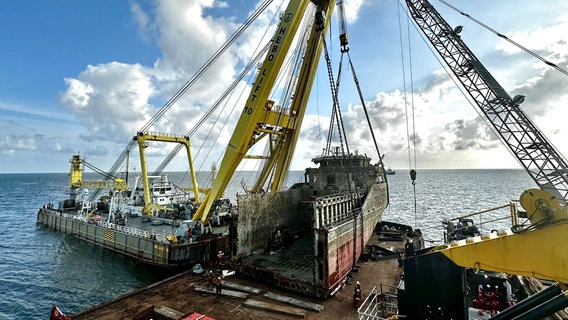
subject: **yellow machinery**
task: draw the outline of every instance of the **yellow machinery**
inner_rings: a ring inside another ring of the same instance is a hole
[[[453,242],[446,246],[437,247],[424,254],[405,259],[405,289],[399,300],[399,311],[412,318],[420,317],[420,313],[441,310],[447,318],[462,319],[468,317],[463,312],[469,305],[465,300],[469,290],[465,289],[466,268],[547,279],[564,284],[568,284],[568,244],[565,239],[568,232],[568,215],[566,207],[568,196],[568,163],[531,121],[519,106],[525,96],[510,97],[465,44],[459,34],[462,30],[461,25],[453,29],[427,0],[406,0],[411,16],[453,73],[455,77],[463,86],[500,139],[516,158],[540,189],[527,190],[520,196],[520,202],[526,213],[527,225],[519,224],[516,209],[512,211],[514,225],[511,230],[494,232]],[[548,314],[549,307],[552,312],[568,306],[565,291],[552,298],[538,300],[534,313],[518,308],[515,319],[541,319]],[[501,319],[512,319],[512,314],[508,316]]]
[[[330,20],[323,17],[331,17],[335,1],[312,1],[317,7],[316,12],[321,19],[317,19],[311,28],[300,72],[294,89],[292,105],[288,110],[282,111],[269,99],[269,95],[274,86],[279,72],[283,66],[283,62],[300,27],[301,22],[311,1],[303,0],[292,0],[282,15],[268,52],[258,74],[221,162],[217,176],[210,192],[206,195],[193,218],[207,224],[207,215],[214,201],[223,194],[232,176],[241,162],[245,158],[266,159],[260,175],[250,192],[260,192],[272,172],[274,178],[270,187],[271,191],[279,190],[285,181],[299,133],[312,86],[323,47],[323,36],[330,25]],[[247,154],[256,143],[265,138],[269,140],[269,149],[267,155],[255,155]]]
[[[525,210],[530,224],[524,227],[518,226],[513,226],[512,231],[500,231],[481,236],[455,241],[444,247],[438,247],[433,252],[438,251],[445,255],[458,266],[481,270],[493,271],[557,281],[561,283],[568,283],[568,244],[565,239],[568,231],[568,214],[565,207],[560,205],[557,199],[548,192],[537,189],[531,189],[524,192],[520,198],[520,203]],[[518,216],[518,212],[514,209],[512,214]]]
[[[140,159],[142,170],[142,180],[144,191],[144,214],[148,214],[153,209],[170,210],[163,206],[156,205],[151,203],[150,190],[148,179],[148,174],[145,150],[147,146],[147,141],[156,141],[182,144],[185,148],[187,154],[193,187],[192,188],[196,201],[199,202],[199,190],[193,164],[189,138],[185,136],[173,134],[162,134],[150,132],[146,133],[139,132],[134,138],[139,144]],[[122,179],[118,178],[111,180],[83,181],[83,166],[84,162],[79,154],[72,155],[71,164],[71,168],[69,176],[69,182],[71,190],[77,190],[77,188],[94,189],[113,189],[119,191],[124,191],[128,189],[126,182]]]
[[[143,212],[147,215],[153,209],[158,209],[167,210],[165,207],[157,205],[151,203],[149,183],[148,182],[148,172],[145,151],[146,146],[147,148],[147,141],[156,141],[181,144],[185,147],[188,159],[194,194],[196,202],[199,202],[199,193],[191,152],[191,147],[189,137],[175,134],[162,134],[150,132],[147,133],[140,132],[133,138],[138,142],[142,174],[142,178],[144,189],[144,196],[145,204]]]
[[[83,188],[88,189],[112,189],[116,190],[121,191],[127,190],[127,186],[124,180],[119,178],[112,180],[108,180],[86,181],[83,180],[83,161],[79,154],[75,154],[70,161],[71,163],[71,168],[69,176],[69,184],[71,189]]]

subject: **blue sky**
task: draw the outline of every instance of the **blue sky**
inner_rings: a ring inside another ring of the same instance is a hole
[[[199,0],[157,1],[61,0],[57,1],[0,1],[0,38],[3,42],[0,54],[0,172],[67,172],[71,153],[80,152],[92,163],[107,170],[131,138],[247,17],[254,8],[254,2]],[[350,50],[367,104],[375,106],[376,128],[381,151],[386,154],[385,162],[393,168],[409,167],[403,102],[404,95],[400,35],[404,37],[404,46],[411,42],[415,99],[418,168],[487,168],[518,167],[515,161],[492,135],[476,112],[456,90],[412,26],[409,41],[406,34],[407,20],[400,20],[403,28],[399,31],[399,16],[403,11],[394,0],[370,1],[344,0],[349,19]],[[514,48],[437,1],[431,2],[452,25],[464,24],[462,37],[511,95],[518,93],[527,95],[525,110],[561,152],[567,153],[568,147],[565,117],[568,100],[568,78],[526,54]],[[555,5],[542,5],[540,1],[484,0],[463,2],[453,0],[451,4],[567,69],[568,55],[568,1],[554,1]],[[248,59],[271,14],[277,13],[280,1],[274,1],[272,8],[203,78],[201,82],[157,126],[160,132],[186,133]],[[320,70],[314,89],[299,146],[300,150],[321,150],[321,132],[326,129],[327,80],[325,70]],[[343,80],[341,103],[345,111],[347,129],[356,137],[352,147],[368,153],[369,137],[358,130],[362,115],[359,101],[345,72]],[[300,152],[293,169],[304,169],[315,154]],[[167,152],[166,148],[159,148],[149,155],[157,160]],[[219,144],[228,139],[230,133],[220,132]],[[334,24],[331,38],[337,37],[338,31]],[[338,49],[337,41],[331,41],[331,49]],[[336,63],[339,54],[336,50],[332,55]],[[403,52],[407,60],[410,52]]]

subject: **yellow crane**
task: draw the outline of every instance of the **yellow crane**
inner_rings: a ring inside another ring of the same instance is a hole
[[[163,206],[157,205],[151,203],[150,190],[148,179],[148,172],[145,151],[147,145],[147,141],[155,141],[173,143],[177,143],[184,146],[187,154],[194,195],[197,202],[199,202],[199,191],[191,153],[191,146],[189,137],[175,134],[167,133],[143,132],[138,132],[138,134],[133,138],[138,142],[142,174],[142,179],[144,190],[144,198],[145,202],[143,213],[147,215],[152,209],[169,210]]]
[[[465,287],[465,268],[540,278],[558,282],[564,291],[557,290],[555,297],[529,301],[538,310],[529,312],[520,308],[510,308],[506,316],[498,315],[498,319],[525,319],[541,319],[568,305],[568,246],[565,239],[568,229],[568,214],[566,206],[568,191],[568,163],[531,121],[519,106],[525,96],[510,97],[462,40],[460,34],[462,27],[452,28],[427,0],[406,0],[411,16],[470,96],[504,144],[518,160],[540,189],[531,189],[524,192],[519,201],[526,212],[527,224],[518,224],[519,212],[511,205],[511,210],[513,225],[511,229],[452,242],[448,245],[436,247],[425,254],[415,256],[405,260],[405,292],[399,306],[402,313],[411,318],[419,317],[421,312],[442,310],[447,318],[463,319],[468,305],[465,300],[468,291]]]
[[[211,191],[207,193],[193,218],[207,224],[207,216],[214,201],[222,196],[231,178],[244,158],[264,159],[265,163],[256,182],[249,192],[260,192],[271,173],[273,177],[270,191],[279,190],[283,185],[291,162],[319,61],[323,47],[323,37],[329,26],[335,2],[325,1],[292,0],[282,14],[267,54],[260,68],[238,122],[226,149]],[[302,20],[311,2],[317,7],[315,21],[309,32],[306,49],[291,103],[291,107],[285,110],[281,109],[268,97],[274,86],[279,72],[283,67],[285,57],[290,50],[294,38],[297,34]],[[261,155],[249,154],[249,150],[261,140],[268,141],[268,153]]]
[[[70,160],[71,164],[71,169],[69,175],[69,184],[71,189],[76,189],[80,188],[89,189],[112,189],[116,190],[121,191],[127,190],[127,184],[123,179],[117,178],[113,180],[83,180],[83,169],[84,161],[79,154],[74,154]]]

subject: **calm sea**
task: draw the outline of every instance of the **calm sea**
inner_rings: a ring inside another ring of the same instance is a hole
[[[51,174],[0,174],[0,202],[2,210],[0,214],[0,287],[2,292],[0,300],[0,319],[47,319],[52,305],[57,304],[67,314],[75,313],[112,298],[162,279],[171,275],[139,264],[132,260],[77,239],[72,236],[58,233],[36,225],[36,213],[43,204],[66,199],[67,190],[67,173]],[[523,170],[419,170],[415,186],[411,183],[408,171],[398,170],[395,175],[388,176],[390,189],[390,206],[383,216],[383,220],[406,223],[422,230],[426,240],[441,242],[443,238],[442,219],[450,218],[507,204],[510,200],[518,198],[523,190],[536,186]],[[294,172],[289,179],[289,185],[302,179],[302,172]],[[231,198],[238,189],[234,187],[226,195]],[[507,214],[501,210],[501,216]]]

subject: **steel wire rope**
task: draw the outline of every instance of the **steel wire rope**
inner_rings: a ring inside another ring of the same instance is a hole
[[[293,98],[294,91],[298,84],[298,75],[304,62],[308,40],[310,33],[308,30],[312,29],[314,20],[312,19],[304,19],[303,25],[300,30],[302,36],[297,40],[298,47],[294,54],[290,58],[285,67],[284,70],[288,70],[284,75],[288,75],[287,80],[288,85],[282,84],[288,89],[282,92],[281,99],[288,104],[283,111],[287,111],[289,112]],[[267,189],[273,182],[275,171],[273,167],[270,177],[266,182]],[[283,150],[283,144],[279,144],[279,147],[276,151],[276,157],[279,157]],[[309,17],[314,16],[315,8],[313,7],[304,15]],[[281,170],[278,178],[282,180],[282,175],[287,175],[288,170]],[[283,115],[280,111],[276,122],[279,122]],[[287,149],[283,151],[287,154],[290,152],[294,152],[294,150]],[[290,118],[293,122],[297,121],[297,117]],[[264,152],[269,148],[268,143]],[[309,62],[308,65],[312,65]],[[281,78],[284,80],[284,76]],[[296,132],[295,134],[300,134]]]
[[[118,177],[104,171],[83,159],[83,160],[80,161],[87,167],[97,173],[101,175],[107,179],[117,179]]]
[[[302,51],[298,49],[297,53],[287,58],[281,70],[286,70],[277,78],[274,88],[285,87],[280,96],[280,100],[286,103],[288,105],[282,105],[283,111],[289,110],[294,88],[297,83],[291,83],[296,79],[294,70],[298,70],[298,66],[302,61]],[[259,169],[266,160],[256,162],[253,172],[259,172]],[[262,153],[267,156],[270,150],[270,145],[267,140],[267,142]],[[274,170],[272,170],[270,178],[266,181],[269,185],[274,177],[273,174]],[[283,113],[280,111],[276,121],[277,123],[282,117]],[[251,174],[246,181],[248,183],[252,178],[257,179],[258,175],[254,178]],[[279,154],[283,145],[280,145],[280,147],[276,152]],[[244,166],[248,163],[248,159],[244,158]],[[306,32],[302,32],[303,38],[304,40],[306,36]],[[301,29],[305,31],[307,27],[305,25]],[[303,43],[305,42],[299,39],[298,43]]]
[[[153,124],[166,112],[170,109],[173,105],[209,68],[235,41],[269,5],[273,0],[265,0],[230,37],[205,63],[202,67],[200,67],[192,77],[174,95],[149,121],[140,131],[146,133]]]
[[[414,103],[413,96],[414,98],[414,93],[412,73],[412,62],[411,47],[409,31],[409,22],[407,19],[407,27],[409,59],[410,84],[411,88],[410,92],[411,100],[412,128],[413,146],[411,149],[410,135],[408,103],[406,83],[406,71],[403,44],[401,13],[400,11],[401,5],[400,1],[398,1],[397,10],[399,34],[401,61],[403,81],[404,103],[406,128],[408,157],[408,163],[410,171],[411,182],[413,189],[414,221],[415,219],[414,227],[417,228],[417,204],[416,181],[416,172],[413,168],[412,159],[412,153],[414,153],[414,168],[416,168],[416,145],[415,141],[416,133],[415,135]]]
[[[261,42],[259,42],[254,52],[258,51],[258,52],[241,73],[239,77],[233,83],[216,102],[213,107],[209,109],[207,113],[188,134],[190,138],[218,107],[222,101],[226,100],[225,107],[229,101],[226,96],[232,96],[234,89],[245,76],[267,51],[270,45],[270,41],[259,51],[258,50]],[[229,115],[225,120],[215,139],[218,139],[228,121],[236,108],[237,104],[235,103]],[[198,150],[195,157],[198,157],[207,140],[208,140],[213,129],[210,129],[206,137]],[[211,185],[215,177],[212,176],[213,172],[206,179],[204,183],[206,186],[209,182]],[[200,171],[208,157],[206,156],[200,165],[197,171]],[[215,163],[219,163],[224,153],[220,153]],[[242,89],[237,100],[239,102],[244,92],[245,88]],[[217,124],[222,113],[219,113],[213,124]],[[269,29],[270,28],[266,28],[264,34],[260,39],[264,39]],[[275,21],[277,14],[274,14],[272,18],[270,25]],[[213,148],[211,146],[206,154],[209,155]],[[248,83],[250,81],[255,74],[250,74]],[[283,2],[281,2],[278,8],[282,7]],[[279,10],[274,11],[279,13]]]
[[[278,14],[279,10],[283,5],[284,2],[282,1],[279,6],[268,25],[271,26],[275,23],[279,15]],[[265,46],[263,50],[257,55],[256,59],[259,60],[263,53],[267,51],[270,46],[271,42],[272,41],[268,41]],[[246,180],[243,178],[242,184],[248,183],[254,177],[251,175],[247,175]],[[252,172],[258,172],[258,168],[260,167],[260,163],[258,161],[254,166]],[[249,160],[248,158],[244,158],[242,162],[241,167],[246,167]],[[264,33],[261,39],[264,39],[270,29],[271,28],[266,28]],[[244,89],[243,89],[237,101],[241,98],[244,93]],[[217,161],[219,162],[224,154],[220,154]],[[254,75],[255,74],[251,74],[249,79],[249,83]],[[260,45],[261,41],[257,44],[257,49]],[[223,124],[226,125],[228,117]],[[234,104],[233,111],[236,106],[236,104]]]
[[[226,106],[235,89],[240,82],[249,72],[268,49],[269,43],[255,55],[247,65],[226,90],[199,120],[195,126],[187,133],[187,137],[191,138],[203,124],[205,124],[211,115],[216,111],[223,101],[226,101]],[[153,173],[155,175],[160,174],[162,171],[181,150],[184,146],[178,143],[169,154]],[[209,137],[209,132],[194,157],[197,158]],[[214,179],[212,177],[208,177],[204,182],[205,185]],[[205,163],[205,159],[196,171],[199,172]],[[218,118],[213,122],[213,126],[217,123],[221,113],[219,113]],[[239,100],[245,90],[243,89],[239,98]],[[227,120],[226,120],[221,129],[226,125]],[[235,106],[234,104],[231,114],[233,113]],[[187,175],[187,170],[184,177],[184,179]]]
[[[568,72],[559,66],[542,57],[536,53],[518,43],[492,28],[478,20],[466,13],[460,10],[447,2],[443,0],[438,0],[442,3],[464,16],[503,39],[514,45],[524,51],[528,53],[539,60],[550,66],[554,68],[563,74],[568,76]]]
[[[347,52],[348,59],[352,74],[362,106],[367,122],[369,129],[379,160],[379,164],[384,168],[383,158],[381,155],[373,129],[365,102],[354,67],[349,52]]]
[[[252,23],[271,3],[274,0],[265,0],[231,36],[206,62],[182,87],[149,121],[146,125],[143,126],[140,132],[146,133],[151,126],[169,109],[196,81],[229,47]],[[129,154],[136,144],[135,140],[130,140],[124,150],[116,160],[108,172],[114,175],[118,169],[122,165]],[[95,199],[100,190],[96,190],[90,197],[91,200]]]
[[[415,22],[413,22],[414,27],[417,32],[420,36],[434,57],[448,76],[452,81],[460,92],[480,118],[503,145],[504,146],[508,146],[508,142],[495,130],[497,130],[487,117],[483,114],[475,101],[472,101],[473,99],[468,93],[464,91],[465,89],[460,82],[456,79],[457,77],[451,73],[445,63],[441,61],[440,57],[438,55],[434,50],[431,44],[425,37],[425,36]],[[517,156],[511,148],[505,148],[516,160]],[[408,19],[413,21],[410,13],[405,10]],[[544,132],[534,123],[532,125],[540,132]],[[549,141],[547,142],[553,146],[553,144]],[[558,154],[562,154],[557,150]]]
[[[414,167],[409,173],[412,181],[414,198],[415,222],[415,228],[418,226],[417,221],[418,212],[417,211],[417,202],[416,181],[417,171],[416,134],[416,129],[414,95],[413,69],[412,48],[410,38],[410,21],[407,20],[407,36],[409,55],[409,62],[410,84],[411,96],[412,134],[412,147],[413,153]]]
[[[337,125],[338,135],[340,142],[340,147],[343,154],[345,154],[345,149],[343,144],[344,135],[342,124],[342,120],[338,98],[338,93],[336,89],[336,83],[334,77],[326,41],[325,42],[325,37],[322,37],[324,53],[325,60],[328,73],[328,79],[330,83],[330,88],[332,96],[333,103],[332,114],[330,121],[330,123],[325,153],[328,156],[331,149],[331,143],[333,135],[335,125],[335,121],[337,121]],[[349,155],[349,150],[347,146],[346,148]],[[341,56],[341,62],[343,58],[343,57],[343,53]],[[338,75],[341,73],[338,71]],[[347,144],[347,140],[345,143]]]
[[[232,108],[230,114],[224,120],[221,127],[212,143],[212,147],[208,149],[205,156],[198,169],[200,171],[212,150],[216,140],[217,140],[230,119],[230,115],[236,110],[237,104],[235,103]],[[204,143],[201,144],[197,152],[196,156],[199,156],[206,142],[209,138],[212,132],[214,126],[212,126],[204,139]],[[215,178],[212,174],[208,176],[205,182],[206,186],[209,182],[211,186]],[[217,124],[223,112],[219,112],[217,117],[213,124]],[[217,161],[214,163],[220,163],[223,156],[222,151],[217,158]],[[264,52],[268,49],[268,43],[264,50],[259,53],[256,58],[260,58]],[[239,101],[244,93],[244,88],[242,89],[236,101]],[[225,106],[227,106],[229,102],[229,99],[226,99]],[[252,73],[248,79],[252,78],[253,74]],[[233,92],[232,90],[229,96],[232,96]]]
[[[336,115],[335,114],[336,110],[332,106],[332,111],[330,115],[330,122],[329,124],[325,149],[323,151],[323,155],[329,155],[331,147],[331,142],[333,138],[334,128],[335,124],[334,123]],[[330,62],[331,58],[329,57],[329,53],[324,41],[324,47],[325,59],[327,66],[327,70],[328,80],[329,82]],[[331,27],[329,32],[330,42],[330,47],[333,43],[332,32],[332,28]],[[332,101],[335,103],[333,99],[333,91],[332,94]],[[341,69],[341,61],[339,65]]]
[[[198,121],[186,135],[187,137],[191,138],[197,131],[209,118],[213,113],[227,97],[231,95],[234,90],[240,82],[258,61],[263,54],[268,50],[268,43],[249,63],[241,73],[237,76],[233,82],[225,91],[221,96],[207,111]],[[170,153],[158,167],[153,174],[158,174],[162,172],[162,171],[184,146],[179,143]]]
[[[347,54],[349,65],[351,69],[352,76],[360,99],[370,133],[377,153],[379,166],[383,169],[383,176],[386,182],[387,180],[386,175],[384,172],[384,168],[383,157],[380,152],[370,119],[366,105],[360,86],[358,78],[348,49],[341,51]],[[388,195],[389,191],[388,184],[387,185],[387,204],[388,206],[389,199]],[[341,119],[341,125],[343,125],[343,121]]]
[[[268,49],[269,44],[267,44],[249,63],[243,70],[239,76],[233,82],[224,93],[216,102],[187,134],[187,136],[191,138],[195,133],[205,122],[227,96],[231,93],[238,84],[256,63],[260,58]],[[182,145],[177,145],[169,154],[153,173],[158,174],[162,172],[165,168],[183,147]],[[248,18],[246,23],[254,21],[258,16],[268,6],[269,2],[262,5],[263,9],[259,11],[260,7]],[[255,51],[255,53],[260,45],[260,42]],[[186,172],[183,179],[187,176],[187,170]],[[279,8],[283,5],[281,1]],[[267,34],[265,30],[265,34],[262,38]]]
[[[334,121],[337,121],[337,127],[340,144],[341,153],[345,156],[345,150],[349,153],[347,137],[344,129],[343,124],[338,97],[338,92],[340,84],[341,74],[343,63],[344,53],[348,52],[349,48],[346,46],[341,49],[340,61],[338,67],[338,71],[337,80],[334,80],[333,72],[326,41],[324,36],[322,36],[323,46],[328,76],[333,103],[332,111],[326,146],[323,154],[327,156],[330,155],[331,147],[331,143],[333,136]],[[347,175],[349,199],[353,205],[354,210],[350,210],[353,220],[353,257],[352,264],[355,265],[356,261],[357,241],[357,221],[361,211],[360,207],[361,201],[359,190],[355,189],[356,196],[352,189],[351,177],[352,171]],[[363,222],[361,218],[361,229],[363,226]],[[345,139],[345,148],[343,144],[343,139]],[[341,14],[339,19],[344,18]],[[363,229],[362,229],[361,236],[363,236]],[[330,40],[331,36],[331,27],[330,30]],[[330,43],[334,43],[331,39]],[[343,23],[341,20],[339,24]]]

